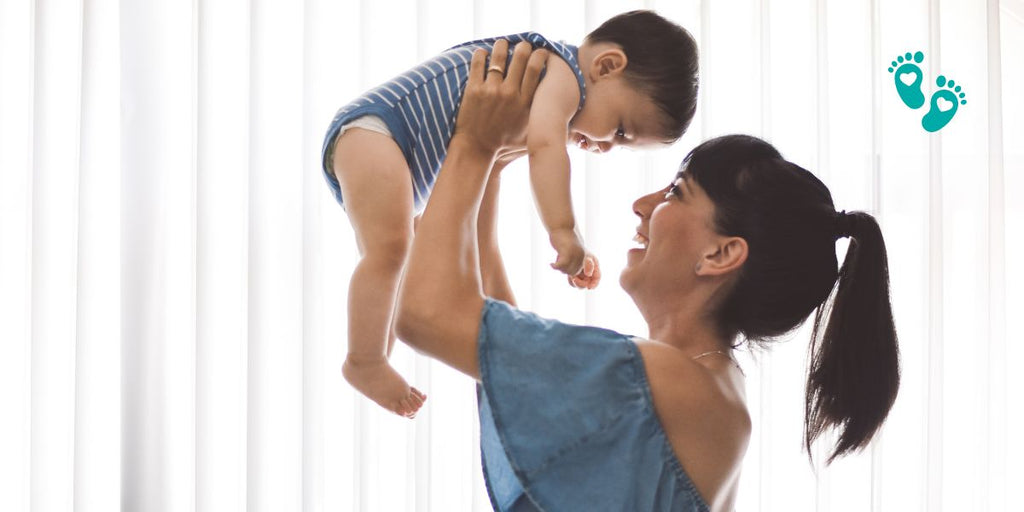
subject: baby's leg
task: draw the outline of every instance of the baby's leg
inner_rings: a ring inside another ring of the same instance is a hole
[[[389,330],[387,343],[386,348],[386,355],[389,360],[397,337],[395,330],[395,327],[393,322],[392,322]],[[422,216],[422,214],[416,215],[413,219],[413,236],[415,236],[416,229],[418,226],[419,221]],[[419,394],[419,389],[415,391]]]
[[[381,406],[398,414],[412,417],[427,397],[408,384],[388,363],[394,306],[399,282],[413,234],[413,195],[409,169],[399,148],[389,136],[353,127],[337,140],[333,163],[348,214],[354,230],[361,258],[351,277],[348,300],[348,353],[343,368],[344,377],[356,389]]]

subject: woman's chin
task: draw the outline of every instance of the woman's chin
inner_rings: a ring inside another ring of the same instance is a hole
[[[638,261],[643,259],[643,255],[646,253],[646,249],[637,247],[627,250],[627,258],[626,260],[627,268]]]
[[[643,258],[645,251],[643,248],[634,248],[627,251],[626,263],[620,274],[620,284],[628,293],[629,289],[629,285],[630,275],[635,269],[637,265]]]

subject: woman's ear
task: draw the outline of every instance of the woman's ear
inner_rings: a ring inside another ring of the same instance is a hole
[[[592,76],[596,79],[621,73],[625,68],[628,60],[625,53],[619,48],[609,48],[598,53],[592,61],[591,69]]]
[[[737,237],[720,238],[719,243],[705,252],[695,268],[695,274],[703,276],[715,276],[728,274],[738,270],[746,261],[748,254],[748,245],[744,238]]]

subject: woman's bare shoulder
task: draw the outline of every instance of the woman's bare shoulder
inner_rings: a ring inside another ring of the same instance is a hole
[[[716,413],[747,413],[742,373],[725,357],[707,366],[703,365],[673,346],[660,342],[635,338],[634,340],[642,356],[652,393],[663,398],[666,405],[671,404],[672,411],[689,410],[694,413],[712,414]]]
[[[660,342],[634,339],[644,362],[655,410],[675,454],[701,494],[710,503],[720,503],[734,496],[740,466],[748,444],[751,430],[751,421],[745,400],[742,374],[725,358],[711,368],[705,367],[674,347]]]

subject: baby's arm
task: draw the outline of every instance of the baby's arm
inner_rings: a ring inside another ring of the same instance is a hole
[[[573,277],[584,270],[584,261],[586,254],[575,220],[570,191],[570,165],[566,148],[569,122],[576,111],[579,101],[579,92],[575,75],[566,62],[554,57],[548,61],[547,72],[537,91],[531,108],[527,136],[531,185],[540,216],[550,240],[558,255],[553,267]]]

